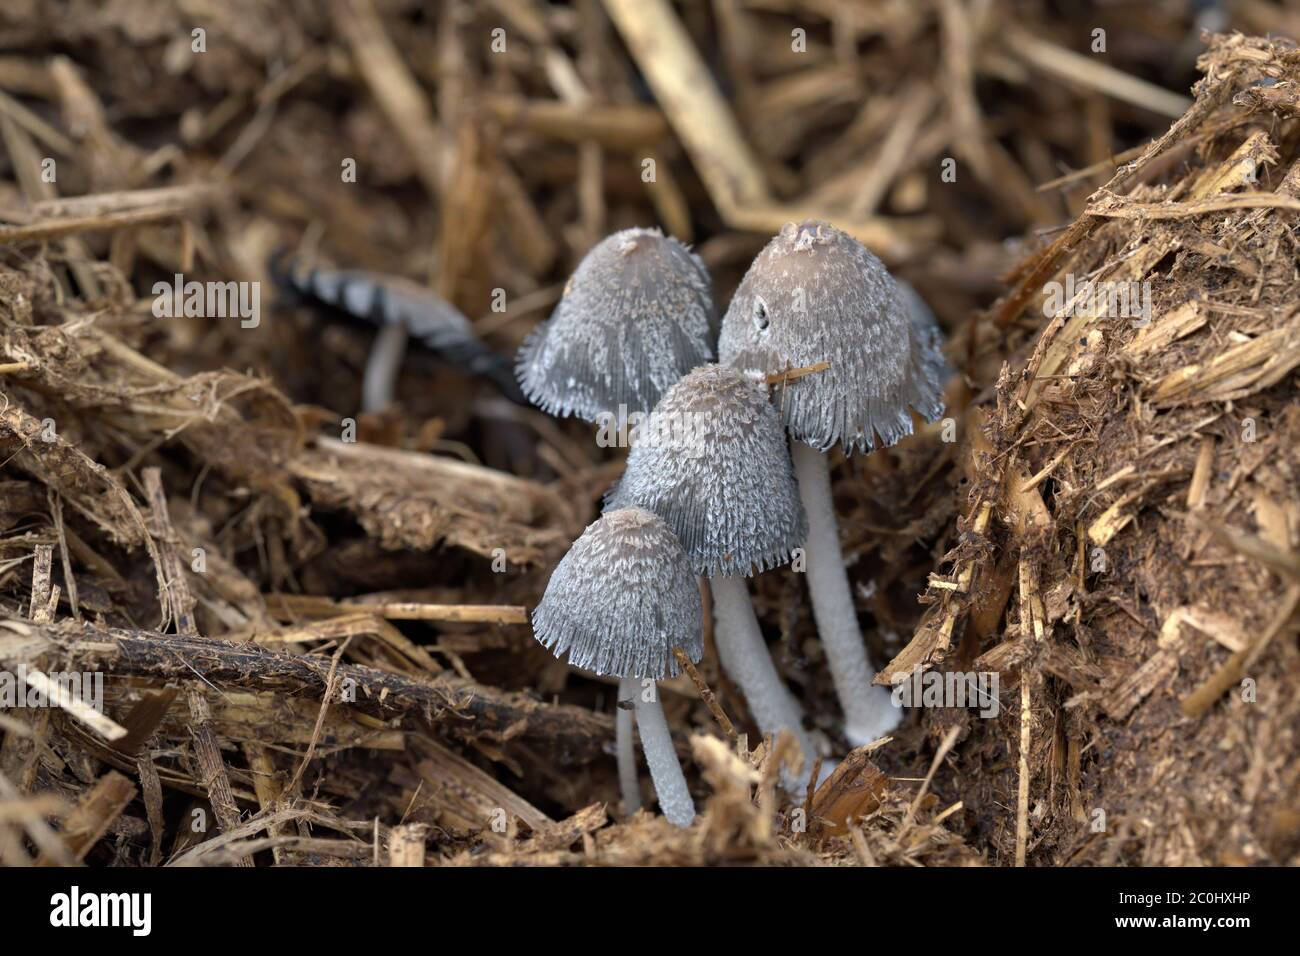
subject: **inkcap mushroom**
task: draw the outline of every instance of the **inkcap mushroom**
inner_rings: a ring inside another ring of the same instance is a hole
[[[543,597],[531,616],[538,641],[577,668],[620,677],[619,702],[632,701],[643,749],[664,817],[677,826],[689,826],[696,812],[661,707],[655,682],[679,673],[674,648],[681,648],[693,663],[703,656],[701,601],[692,568],[676,536],[660,517],[644,509],[633,507],[607,511],[581,534],[552,573]],[[629,773],[632,793],[637,791],[630,736],[631,722],[620,720],[618,748],[625,803],[635,803],[627,789]]]
[[[685,245],[655,229],[635,228],[613,233],[590,250],[573,273],[551,318],[531,334],[520,349],[515,370],[526,398],[549,414],[595,421],[605,414],[649,412],[665,390],[694,366],[714,360],[718,323],[706,267]]]
[[[830,368],[790,385],[779,398],[782,419],[792,438],[792,457],[808,519],[807,573],[814,614],[846,720],[846,735],[855,746],[870,741],[896,726],[902,714],[892,706],[888,690],[872,687],[873,671],[867,660],[840,547],[825,451],[839,443],[846,454],[890,446],[912,431],[911,409],[933,422],[943,413],[942,388],[948,372],[934,318],[917,310],[915,293],[904,292],[877,257],[849,235],[823,222],[788,223],[758,255],[741,282],[724,318],[719,343],[720,360],[742,369],[756,369],[769,374],[826,362]]]
[[[334,313],[350,317],[379,328],[367,360],[362,387],[362,411],[379,412],[393,401],[398,376],[410,339],[445,362],[492,381],[510,401],[525,402],[513,375],[509,358],[496,352],[477,338],[471,322],[460,310],[431,290],[404,277],[361,270],[317,267],[279,254],[271,263],[271,271],[282,288],[297,300],[314,302]]]

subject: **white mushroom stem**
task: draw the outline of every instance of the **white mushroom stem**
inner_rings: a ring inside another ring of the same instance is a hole
[[[778,674],[762,637],[745,578],[737,576],[716,576],[711,578],[715,623],[715,639],[723,668],[740,688],[761,731],[774,736],[784,729],[793,732],[803,751],[805,773],[811,767],[815,752],[811,739],[802,726],[801,708]]]
[[[393,401],[399,371],[405,354],[408,335],[406,327],[399,323],[385,323],[380,329],[372,345],[365,369],[362,390],[362,409],[366,412],[380,412]]]
[[[637,726],[642,746],[663,815],[673,824],[680,827],[688,827],[694,820],[695,808],[682,771],[660,703],[657,684],[650,682],[642,686],[642,681],[635,680],[634,696]]]
[[[634,723],[633,702],[640,689],[639,679],[626,677],[620,680],[617,698],[618,706],[616,712],[616,751],[618,772],[624,813],[628,815],[634,814],[641,808],[640,785],[637,766],[633,730]]]
[[[806,572],[815,620],[846,721],[845,734],[855,748],[882,736],[898,725],[902,711],[894,707],[888,689],[871,685],[875,674],[867,659],[840,546],[826,454],[798,440],[792,441],[793,464],[809,525],[805,548]]]

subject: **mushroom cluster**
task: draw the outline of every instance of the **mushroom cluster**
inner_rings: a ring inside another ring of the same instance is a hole
[[[758,624],[745,579],[784,564],[803,548],[813,613],[845,718],[844,736],[856,747],[895,727],[901,714],[873,682],[840,549],[826,451],[839,443],[846,454],[890,446],[912,431],[912,410],[933,422],[943,412],[942,389],[949,372],[934,319],[915,292],[893,278],[881,262],[853,238],[824,222],[789,223],[760,252],[742,280],[719,327],[704,264],[683,245],[655,230],[629,229],[602,240],[580,263],[551,319],[520,350],[516,373],[527,397],[548,412],[596,421],[608,415],[640,417],[623,478],[607,494],[605,512],[581,536],[555,570],[532,619],[538,640],[574,666],[620,678],[617,753],[625,810],[640,806],[633,739],[633,714],[661,808],[671,822],[686,827],[695,813],[653,683],[677,673],[676,648],[694,662],[703,655],[701,602],[693,575],[710,580],[719,662],[741,690],[762,733],[792,732],[809,763],[817,751],[798,702],[775,669]],[[767,382],[795,369],[824,368],[799,378],[773,403]],[[786,787],[798,793],[803,782],[787,778]]]

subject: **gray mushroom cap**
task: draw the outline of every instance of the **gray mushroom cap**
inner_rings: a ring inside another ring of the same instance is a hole
[[[730,366],[705,365],[693,371],[668,390],[648,418],[636,429],[624,476],[607,497],[607,508],[638,505],[660,514],[678,536],[696,572],[705,575],[747,575],[783,564],[805,539],[807,526],[783,427],[763,381]]]
[[[562,417],[572,415],[594,422],[604,412],[617,414],[621,404],[630,412],[648,412],[668,387],[694,366],[714,360],[718,323],[705,264],[684,245],[655,229],[633,228],[612,234],[590,250],[573,273],[553,314],[522,344],[516,364],[516,374],[527,399],[548,413]]]
[[[790,383],[781,399],[785,425],[796,439],[823,450],[841,442],[846,453],[891,445],[912,432],[911,407],[932,422],[943,413],[942,389],[949,370],[940,350],[940,334],[931,317],[921,315],[878,258],[852,237],[824,222],[788,223],[758,255],[741,282],[724,318],[719,345],[721,360],[739,367],[760,369],[768,374],[827,361],[831,368]]]
[[[677,675],[679,668],[673,649],[679,646],[694,663],[703,656],[701,601],[696,580],[678,539],[662,519],[642,508],[627,508],[606,513],[585,529],[553,572],[541,601],[532,614],[535,637],[559,658],[567,653],[571,665],[600,674],[660,679]]]
[[[942,353],[943,336],[936,317],[929,306],[912,285],[900,279],[895,279],[898,290],[908,310],[914,332],[923,349],[927,350],[939,364],[938,368],[940,387],[953,372]]]

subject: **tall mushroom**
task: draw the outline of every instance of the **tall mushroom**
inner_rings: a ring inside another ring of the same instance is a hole
[[[590,250],[567,282],[562,298],[548,322],[538,327],[520,349],[515,372],[527,399],[550,414],[594,421],[603,414],[649,412],[664,391],[694,366],[713,360],[718,324],[711,294],[709,276],[701,260],[680,242],[653,229],[635,228],[613,233]]]
[[[724,318],[719,345],[721,360],[742,369],[757,368],[768,374],[828,361],[830,368],[788,387],[780,400],[781,413],[792,438],[792,457],[808,519],[807,573],[814,614],[846,720],[846,736],[856,746],[891,730],[901,717],[884,688],[872,688],[873,670],[868,663],[841,552],[825,452],[840,442],[846,454],[890,446],[912,432],[911,408],[933,422],[943,413],[942,389],[947,373],[936,325],[917,310],[881,262],[855,239],[823,222],[788,223],[758,255],[741,282]]]
[[[558,657],[567,654],[571,666],[620,677],[619,702],[632,700],[645,758],[665,817],[677,826],[689,826],[696,813],[673,745],[654,682],[679,673],[674,648],[680,647],[693,663],[703,655],[702,618],[699,594],[692,569],[676,536],[662,519],[646,510],[634,507],[608,511],[586,529],[555,569],[532,617],[535,637]]]
[[[740,687],[762,732],[774,734],[785,728],[795,734],[809,762],[815,750],[803,726],[800,707],[777,673],[761,633],[744,578],[785,563],[806,534],[806,524],[781,424],[763,381],[726,366],[706,365],[692,371],[667,391],[636,434],[623,478],[607,497],[608,509],[636,505],[658,513],[677,534],[695,571],[710,578],[714,602],[715,634],[722,665]]]

